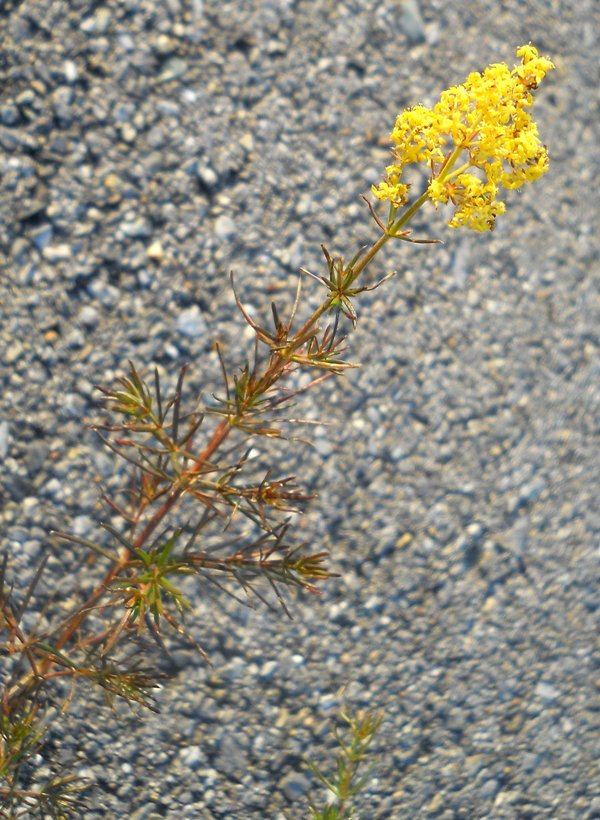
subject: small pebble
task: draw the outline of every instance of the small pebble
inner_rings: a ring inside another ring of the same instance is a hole
[[[155,241],[147,248],[146,253],[147,256],[154,261],[159,262],[164,258],[164,252],[161,244],[158,240]]]
[[[207,334],[207,327],[206,322],[201,313],[200,309],[196,304],[181,312],[177,318],[176,325],[178,331],[186,336],[193,337],[199,337]]]

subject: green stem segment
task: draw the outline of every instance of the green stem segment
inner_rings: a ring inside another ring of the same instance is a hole
[[[400,230],[404,228],[428,199],[428,192],[426,191],[417,198],[413,204],[408,207],[401,217],[392,224],[385,233],[384,232],[369,250],[359,261],[354,267],[351,282],[354,282],[390,238],[392,238],[398,234]]]
[[[417,212],[430,197],[427,188],[404,212],[401,217],[392,223],[387,230],[374,244],[370,249],[359,261],[354,267],[351,282],[355,281],[361,273],[390,238],[396,236],[411,220]],[[464,145],[454,147],[452,152],[448,154],[440,170],[438,178],[444,179],[450,175],[457,160],[464,150]],[[396,206],[390,205],[390,219],[394,217]]]

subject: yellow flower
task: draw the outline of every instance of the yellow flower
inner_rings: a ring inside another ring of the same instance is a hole
[[[376,194],[379,198],[389,200],[394,206],[399,207],[405,204],[408,199],[409,185],[400,182],[400,173],[395,165],[391,165],[386,168],[387,175],[386,179],[381,182]]]
[[[429,197],[435,202],[446,203],[450,201],[454,204],[456,209],[453,217],[449,223],[450,227],[466,226],[478,231],[490,230],[496,217],[504,212],[504,203],[496,201],[497,185],[491,178],[485,182],[473,174],[465,172],[447,180],[432,179],[429,184],[428,191]]]
[[[398,115],[391,137],[395,162],[386,169],[386,178],[372,189],[377,199],[390,201],[396,208],[408,201],[408,185],[401,180],[404,169],[409,164],[427,163],[432,171],[427,191],[429,198],[436,203],[452,202],[457,209],[449,223],[451,227],[465,226],[478,230],[493,229],[496,216],[504,212],[504,204],[496,200],[498,188],[516,188],[539,177],[548,169],[547,150],[539,139],[537,127],[527,110],[533,103],[532,91],[554,66],[549,59],[538,56],[537,50],[530,44],[516,50],[522,62],[512,70],[503,64],[492,64],[482,73],[470,73],[463,85],[448,88],[433,109],[418,105]],[[470,168],[476,170],[477,174],[465,173]]]

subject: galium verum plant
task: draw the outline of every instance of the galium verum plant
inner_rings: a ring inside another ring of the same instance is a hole
[[[348,820],[355,816],[354,805],[354,798],[365,786],[371,775],[371,768],[362,774],[362,767],[369,753],[369,748],[383,720],[383,715],[370,712],[358,712],[352,715],[346,707],[339,715],[346,725],[346,731],[342,734],[334,724],[333,732],[339,749],[334,769],[331,774],[325,772],[308,759],[307,765],[317,780],[328,790],[328,798],[322,808],[319,808],[312,802],[309,809],[312,820]]]
[[[26,629],[23,617],[42,575],[47,555],[20,599],[6,581],[8,553],[0,574],[0,652],[13,660],[0,701],[0,797],[9,811],[38,802],[43,809],[69,812],[69,778],[32,788],[27,783],[27,766],[41,744],[41,715],[51,700],[51,683],[86,681],[102,688],[110,702],[117,697],[155,709],[152,691],[160,675],[142,664],[149,635],[162,646],[164,624],[189,637],[182,620],[190,605],[189,580],[194,578],[246,603],[258,600],[287,609],[283,590],[296,587],[315,592],[318,584],[332,577],[324,551],[310,552],[306,544],[295,543],[288,513],[309,498],[291,476],[279,475],[274,467],[256,479],[250,465],[250,451],[257,438],[284,438],[289,422],[284,413],[299,393],[354,366],[344,358],[346,328],[357,323],[355,299],[395,275],[391,272],[373,284],[364,280],[365,270],[390,239],[422,244],[438,241],[412,238],[408,224],[427,202],[454,207],[449,227],[490,231],[505,208],[499,193],[536,179],[548,169],[548,157],[530,113],[533,91],[553,65],[529,44],[516,51],[522,62],[511,70],[499,63],[445,91],[433,109],[418,105],[398,115],[392,135],[393,159],[383,180],[372,189],[377,200],[389,203],[386,219],[365,199],[380,234],[371,247],[361,247],[348,261],[322,246],[326,269],[323,276],[303,270],[323,290],[320,305],[304,319],[297,319],[303,306],[300,278],[294,302],[285,318],[272,303],[272,322],[262,324],[251,317],[234,289],[236,304],[256,336],[253,358],[232,375],[218,346],[224,383],[212,406],[186,408],[183,402],[184,366],[172,397],[165,398],[157,369],[147,382],[133,363],[114,388],[101,388],[111,419],[95,427],[108,447],[131,466],[129,481],[105,500],[113,518],[101,524],[104,535],[93,541],[66,533],[52,533],[53,543],[70,542],[93,551],[101,572],[93,591],[51,625]],[[419,164],[429,168],[426,189],[414,195],[404,176],[406,167]],[[317,371],[308,387],[293,389],[285,383],[298,370]]]

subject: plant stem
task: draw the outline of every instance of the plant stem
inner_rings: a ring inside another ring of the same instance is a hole
[[[362,272],[386,243],[389,239],[394,237],[413,217],[428,199],[428,193],[426,189],[407,209],[399,219],[391,225],[388,231],[382,234],[369,250],[356,264],[353,269],[352,282],[355,281]]]
[[[148,541],[164,519],[185,492],[191,478],[199,473],[229,435],[233,428],[243,420],[243,416],[228,416],[219,422],[204,449],[195,460],[195,465],[175,482],[168,496],[145,524],[133,543],[134,550],[141,549]],[[265,394],[282,375],[290,363],[290,355],[306,342],[306,335],[317,323],[323,314],[331,307],[332,299],[330,294],[294,334],[289,343],[282,350],[274,362],[272,357],[263,374],[257,381],[248,397],[248,404],[252,405],[256,399]],[[68,643],[88,613],[106,592],[110,584],[126,565],[132,551],[124,548],[118,564],[113,565],[83,604],[67,619],[64,631],[55,642],[55,649],[60,650]],[[426,190],[386,232],[382,234],[362,258],[355,265],[352,272],[352,282],[358,277],[388,241],[408,223],[428,198]],[[35,680],[45,676],[54,661],[47,656],[39,665],[36,671],[28,673],[12,691],[21,691]],[[446,172],[450,169],[455,158],[453,154],[446,167]]]
[[[389,233],[384,233],[379,238],[361,259],[355,264],[351,281],[354,281],[372,260],[391,237]]]
[[[223,418],[215,428],[209,441],[191,469],[185,476],[185,482],[180,479],[175,485],[167,498],[148,521],[133,543],[134,549],[141,549],[185,491],[189,478],[199,472],[229,435],[235,425],[231,418]],[[115,564],[106,574],[87,599],[69,619],[65,630],[55,643],[55,648],[59,650],[64,647],[81,624],[90,608],[104,595],[109,585],[120,572],[131,554],[131,550],[123,549],[120,564]],[[281,374],[288,361],[283,358],[274,364],[271,364],[262,378],[258,381],[253,398],[259,397]],[[302,338],[303,334],[316,322],[329,306],[329,301],[325,300],[295,335],[286,352],[292,352],[299,344],[294,345],[293,340]],[[54,662],[48,657],[40,665],[37,676],[43,676]],[[36,676],[29,674],[19,685],[19,689],[33,680]]]

